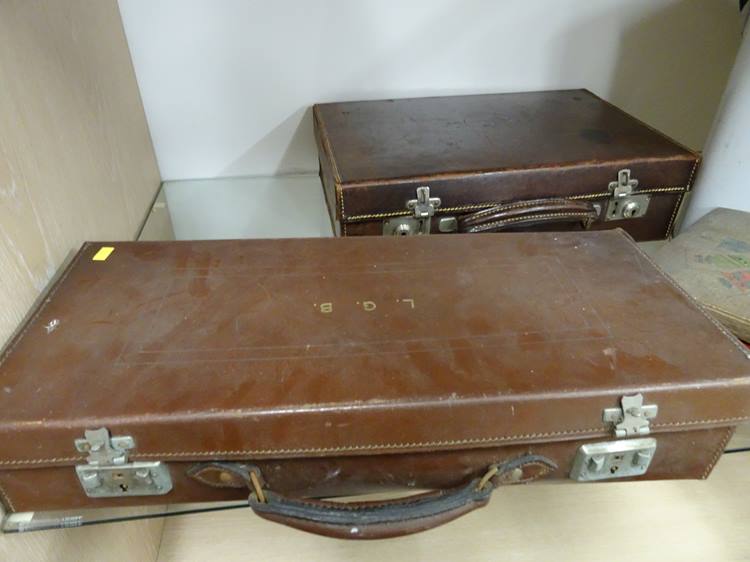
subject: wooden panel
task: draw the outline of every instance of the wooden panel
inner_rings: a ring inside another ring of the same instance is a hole
[[[55,1],[4,0],[0,2],[0,194],[0,345],[6,341],[63,261],[86,239],[131,239],[137,234],[159,185],[160,178],[115,0],[83,0]],[[9,561],[66,560],[154,560],[163,522],[156,520],[0,537],[0,559]]]
[[[131,239],[137,234],[160,182],[158,170],[115,0],[36,1],[10,0],[0,3],[0,197],[0,344],[5,341],[66,257],[86,239]]]
[[[249,510],[241,509],[170,518],[165,523],[158,562],[220,560],[227,562],[251,559],[268,561],[297,560],[302,552],[309,562],[407,560],[414,562],[439,560],[506,561],[537,560],[575,560],[579,562],[632,559],[641,562],[672,560],[709,560],[714,561],[747,560],[750,544],[746,523],[750,515],[750,502],[743,491],[750,487],[750,453],[734,453],[721,459],[713,475],[706,481],[664,481],[594,484],[567,483],[509,487],[497,491],[488,506],[443,527],[413,536],[381,541],[350,542],[319,537],[283,527],[256,517]]]

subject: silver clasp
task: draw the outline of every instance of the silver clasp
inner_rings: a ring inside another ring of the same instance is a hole
[[[641,393],[634,395],[621,397],[621,408],[607,408],[603,410],[602,418],[604,422],[615,424],[615,435],[618,437],[628,437],[649,435],[650,431],[650,420],[654,418],[658,413],[658,407],[656,404],[648,405],[643,404],[643,397]]]
[[[75,466],[79,482],[88,497],[113,497],[159,495],[167,494],[173,487],[168,467],[159,461],[141,462],[128,462],[129,452],[135,448],[135,440],[130,435],[110,437],[109,429],[102,428],[94,430],[85,430],[85,438],[74,439],[75,448],[80,452],[88,453],[87,464]]]
[[[413,215],[409,217],[397,217],[386,220],[383,224],[383,235],[398,235],[402,236],[420,234],[429,234],[431,230],[431,220],[435,213],[435,211],[441,204],[441,199],[437,197],[430,197],[430,189],[427,185],[416,188],[416,199],[411,199],[406,202],[406,207]]]
[[[641,217],[645,214],[650,202],[650,195],[646,194],[634,193],[639,184],[638,180],[631,177],[631,169],[621,169],[618,173],[617,180],[609,183],[608,187],[611,197],[608,203],[605,216],[605,220],[621,220]]]

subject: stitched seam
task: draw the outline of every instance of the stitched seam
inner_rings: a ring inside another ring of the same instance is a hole
[[[601,434],[607,431],[601,428],[541,433],[510,436],[479,438],[423,442],[372,444],[332,447],[286,449],[244,450],[231,451],[189,452],[179,452],[159,454],[155,453],[134,454],[130,456],[145,458],[167,456],[182,456],[240,455],[297,454],[311,453],[352,452],[367,450],[381,450],[419,448],[427,448],[445,446],[481,444],[548,437],[558,437],[586,433],[592,433]]]
[[[353,217],[346,217],[347,221],[352,222],[360,220],[370,219],[385,218],[401,216],[409,216],[413,214],[408,211],[395,211],[391,212],[386,212],[352,216]],[[499,203],[489,202],[487,203],[475,204],[452,207],[438,208],[435,211],[436,214],[445,214],[445,213],[465,210],[484,209],[488,207],[493,207],[498,205]]]
[[[715,305],[710,304],[706,303],[702,303],[704,307],[708,308],[708,309],[716,311],[716,313],[720,313],[734,319],[745,322],[750,322],[750,317],[741,316],[733,313]]]
[[[750,417],[746,416],[740,416],[736,417],[720,418],[702,420],[697,420],[678,422],[667,422],[651,424],[654,427],[674,427],[692,425],[705,425],[732,422],[737,422],[750,420]]]
[[[592,214],[585,212],[560,212],[558,213],[551,213],[518,217],[491,222],[473,227],[476,228],[487,229],[492,227],[524,221],[531,221],[540,219],[560,217],[587,217]]]
[[[48,463],[52,464],[66,462],[85,461],[87,457],[82,456],[78,457],[57,457],[45,459],[33,459],[11,460],[6,460],[0,461],[0,466],[32,465],[39,464],[44,464]]]
[[[336,197],[339,205],[341,218],[340,222],[342,230],[342,234],[346,236],[347,228],[345,218],[343,191],[341,184],[335,181],[334,182],[334,188]]]
[[[721,441],[716,451],[715,452],[711,461],[704,472],[701,477],[702,479],[706,479],[714,467],[725,450],[726,446],[729,441],[735,430],[736,429],[733,427],[728,428],[724,437]]]
[[[14,505],[12,501],[2,485],[0,485],[0,495],[11,512],[15,512],[16,510]]]
[[[332,447],[285,449],[263,449],[165,452],[159,453],[135,453],[130,456],[136,458],[171,457],[244,456],[279,454],[296,454],[342,452],[353,452],[367,450],[380,450],[416,448],[424,448],[445,446],[500,443],[510,441],[581,434],[608,434],[608,430],[601,428],[591,428],[566,431],[526,434],[507,436],[423,442],[372,444]],[[661,427],[665,428],[695,425],[705,425],[732,422],[738,422],[750,420],[750,416],[735,417],[695,420],[676,422],[652,423],[652,427],[657,428]],[[11,466],[78,461],[84,461],[87,457],[79,456],[77,457],[60,457],[45,459],[0,460],[0,466]]]
[[[668,283],[687,299],[689,302],[723,334],[727,337],[736,348],[741,351],[743,355],[746,359],[750,359],[750,351],[742,345],[736,337],[732,334],[692,296],[688,293],[675,281],[642,249],[638,245],[630,243],[636,252],[642,257],[666,279]],[[622,235],[628,238],[624,231],[620,231]]]
[[[673,229],[674,223],[680,207],[684,194],[685,193],[680,193],[675,204],[671,217],[666,230],[665,237],[667,239],[672,239]]]
[[[352,452],[364,450],[417,448],[501,442],[525,439],[571,435],[585,433],[603,434],[607,431],[602,428],[594,428],[565,431],[529,434],[509,436],[423,442],[372,444],[332,447],[285,449],[228,450],[211,451],[152,453],[134,453],[129,456],[136,458],[146,458],[159,457],[245,455],[294,454],[340,452]],[[48,459],[18,460],[0,460],[0,466],[50,463],[85,460],[84,456],[76,457],[59,457]]]
[[[65,280],[69,275],[84,252],[83,246],[68,266],[65,271],[46,295],[37,310],[27,322],[24,328],[19,332],[0,357],[0,368],[5,362],[15,348],[20,342],[45,309]]]
[[[673,187],[668,187],[650,188],[633,191],[631,195],[662,193],[681,192],[686,190],[686,187],[675,186]],[[612,197],[612,192],[601,192],[599,193],[576,195],[565,197],[572,200],[594,198],[605,197]]]
[[[698,157],[695,161],[692,168],[687,184],[685,190],[689,191],[692,185],[692,183],[700,161],[700,157]]]
[[[679,196],[676,203],[666,232],[665,238],[672,239],[674,222],[678,213],[684,194],[690,191],[694,177],[700,161],[700,157],[695,159],[685,190]]]
[[[342,221],[352,222],[371,219],[385,218],[410,215],[409,211],[393,211],[356,215],[347,217],[342,212]],[[470,204],[451,207],[443,207],[435,209],[436,214],[446,214],[444,213],[466,210],[480,209],[484,210],[504,204],[503,202],[485,202],[487,203]],[[652,188],[634,191],[632,195],[657,193],[678,192],[686,191],[686,187],[674,186],[676,187],[668,187]],[[594,193],[568,196],[563,199],[571,200],[601,198],[611,196],[611,192]],[[343,209],[343,193],[340,204]]]

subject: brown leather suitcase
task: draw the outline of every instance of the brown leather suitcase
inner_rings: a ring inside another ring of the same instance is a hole
[[[689,191],[698,166],[699,156],[586,90],[559,91],[460,96],[318,104],[314,108],[314,121],[320,164],[320,174],[334,230],[339,235],[417,234],[531,229],[535,230],[606,229],[621,227],[639,241],[670,238],[683,197]]]
[[[603,232],[513,233],[482,236],[310,239],[85,244],[2,356],[0,367],[0,487],[3,504],[11,512],[247,499],[253,510],[263,517],[317,533],[350,538],[386,537],[430,528],[485,504],[494,488],[544,478],[577,480],[706,478],[737,423],[750,417],[750,362],[745,348],[656,267],[621,230]],[[400,500],[342,504],[313,498],[415,489],[435,491]]]

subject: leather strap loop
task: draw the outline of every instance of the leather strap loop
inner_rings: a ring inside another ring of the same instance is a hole
[[[503,204],[458,218],[458,232],[470,233],[497,232],[512,229],[523,228],[541,224],[576,223],[586,230],[598,217],[598,212],[591,202],[571,200],[562,198],[546,198]]]
[[[263,482],[259,469],[251,465],[230,463],[206,463],[191,468],[189,474],[198,480],[213,486],[236,486],[241,481],[250,490],[249,505],[258,516],[298,529],[331,537],[353,539],[370,539],[385,538],[420,532],[448,522],[487,504],[494,488],[500,485],[525,482],[542,476],[557,468],[554,462],[542,456],[529,454],[489,468],[485,475],[460,486],[387,501],[359,501],[348,503],[313,499],[291,498],[267,489],[259,490],[258,485]]]

